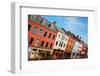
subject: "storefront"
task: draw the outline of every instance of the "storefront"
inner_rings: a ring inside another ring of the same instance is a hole
[[[63,51],[61,50],[54,49],[52,55],[52,59],[62,59]]]
[[[32,48],[32,49],[28,54],[28,60],[43,60],[50,59],[51,58],[50,54],[50,50],[42,49],[36,48]]]

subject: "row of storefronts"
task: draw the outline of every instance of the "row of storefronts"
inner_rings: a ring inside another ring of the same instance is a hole
[[[75,36],[74,34],[69,31],[68,31],[63,28],[59,27],[56,25],[56,21],[52,22],[49,21],[45,19],[40,16],[36,15],[28,15],[28,50],[29,48],[28,53],[28,60],[44,60],[59,59],[72,59],[87,58],[88,48],[87,44],[84,43],[79,36]]]

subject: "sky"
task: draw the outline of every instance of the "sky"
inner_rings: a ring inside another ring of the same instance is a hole
[[[47,20],[52,22],[56,21],[56,25],[62,28],[63,27],[66,31],[70,31],[71,32],[75,35],[77,36],[78,34],[80,36],[82,40],[86,43],[88,43],[88,17],[72,16],[41,16],[46,19],[47,19]]]

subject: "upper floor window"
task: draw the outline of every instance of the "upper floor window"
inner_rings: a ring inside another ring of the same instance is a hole
[[[46,47],[48,47],[48,41],[46,44]]]
[[[35,17],[36,16],[31,16],[31,17],[34,22]]]
[[[65,40],[65,36],[63,34],[61,37],[62,40]]]
[[[51,24],[47,25],[49,26],[50,29]]]
[[[67,42],[67,37],[66,40]]]
[[[51,42],[50,49],[52,48],[52,44]]]
[[[28,23],[28,31],[30,31],[31,27],[30,23],[29,25]]]
[[[58,37],[59,39],[60,37],[60,33]]]
[[[50,33],[48,38],[52,37],[51,36],[51,33]]]
[[[34,27],[33,31],[34,35],[37,31],[37,27]]]
[[[65,47],[65,44],[62,46]]]
[[[44,45],[44,41],[42,41],[41,46],[43,46]]]
[[[41,16],[37,16],[35,21],[39,23],[43,22],[42,21],[42,20]]]
[[[59,47],[61,47],[61,41],[59,44]]]
[[[63,45],[63,43],[61,43],[61,48]]]
[[[30,46],[32,44],[33,40],[33,38],[31,38],[29,44]]]
[[[39,42],[38,38],[35,43],[35,46],[38,46]]]
[[[42,22],[43,25],[46,25],[47,23],[48,22],[44,19]]]
[[[44,37],[46,37],[47,33],[46,31],[44,34]]]
[[[57,40],[56,43],[56,47],[58,43],[58,42]]]
[[[43,31],[42,28],[41,30],[40,28],[39,35],[41,35]]]
[[[55,36],[55,34],[53,37],[54,40]]]

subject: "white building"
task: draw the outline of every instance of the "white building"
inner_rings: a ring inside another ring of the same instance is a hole
[[[76,40],[73,47],[71,55],[71,58],[78,58],[78,51],[80,44],[80,42]]]
[[[68,39],[68,35],[63,31],[64,30],[57,27],[58,32],[57,35],[54,45],[53,49],[55,49],[65,51],[65,50],[67,43]]]

